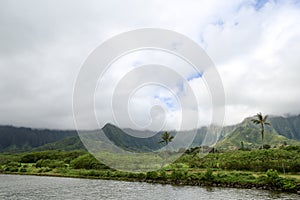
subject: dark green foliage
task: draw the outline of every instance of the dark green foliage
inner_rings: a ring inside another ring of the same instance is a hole
[[[7,161],[6,166],[11,167],[17,167],[15,168],[21,167],[21,164],[17,162],[13,161],[9,162],[8,163]]]
[[[52,169],[55,168],[61,168],[66,167],[66,165],[63,161],[53,160],[45,159],[41,159],[37,161],[35,166],[38,168],[47,167]]]
[[[145,173],[138,173],[118,171],[110,169],[101,163],[91,155],[85,152],[79,151],[64,152],[56,151],[50,151],[20,154],[0,154],[0,172],[5,173],[19,173],[32,174],[59,175],[77,177],[85,177],[124,180],[136,180],[163,183],[201,185],[215,185],[239,187],[265,187],[268,189],[280,189],[284,191],[290,191],[294,192],[300,190],[300,184],[298,180],[280,177],[277,171],[283,171],[283,165],[286,172],[299,172],[300,156],[300,147],[295,147],[289,146],[276,149],[243,151],[237,151],[222,153],[211,153],[202,158],[193,155],[193,151],[187,151],[191,154],[185,154],[175,163],[168,165],[159,171],[153,171]],[[253,171],[260,171],[262,175],[257,177],[247,170]],[[20,160],[27,161],[38,161],[28,164],[20,163]],[[246,170],[248,172],[238,171],[234,170]],[[199,169],[193,169],[191,166]],[[206,169],[203,173],[203,169]]]
[[[18,172],[18,168],[16,167],[9,167],[9,166],[5,168],[5,171],[8,172]]]
[[[19,128],[8,126],[0,126],[0,152],[18,152],[33,151],[56,150],[69,151],[77,149],[86,150],[76,132],[76,131],[51,130],[43,129]],[[122,129],[110,124],[108,124],[102,129],[108,138],[118,146],[124,149],[145,152],[161,149],[163,145],[158,143],[161,139],[163,132],[160,132],[156,134],[150,131],[149,132],[133,130],[124,130],[127,131],[133,132],[138,135],[139,133],[152,135],[151,137],[143,138],[133,137],[127,134]],[[265,135],[264,141],[272,147],[275,146],[279,146],[285,143],[289,145],[295,145],[299,144],[296,140],[300,140],[300,115],[285,118],[281,117],[270,117],[269,120],[272,124],[272,127],[265,127],[266,134]],[[231,147],[241,147],[241,141],[243,141],[245,149],[254,148],[261,146],[261,135],[259,130],[259,126],[256,126],[250,122],[250,119],[246,119],[242,123],[232,126],[228,126],[224,127],[221,133],[220,140],[217,146],[226,148]],[[192,143],[192,147],[200,146],[204,139],[208,129],[204,127],[197,130],[194,141]],[[192,131],[182,131],[183,134],[190,134]],[[171,132],[171,136],[176,136],[176,132]]]
[[[70,151],[77,150],[86,150],[86,149],[79,137],[80,136],[70,136],[72,137],[67,137],[58,141],[52,142],[53,143],[48,143],[44,145],[33,149],[33,151],[37,151],[54,150]]]
[[[19,169],[19,171],[25,173],[23,172],[27,172],[26,168],[23,167]]]
[[[155,171],[151,171],[146,173],[146,178],[149,179],[157,179],[159,177],[157,172]]]
[[[168,178],[166,171],[162,170],[161,169],[159,176],[161,180],[167,180]]]
[[[222,173],[217,173],[214,177],[214,181],[218,183],[236,183],[243,184],[252,183],[256,183],[257,181],[255,177],[250,173],[231,172],[228,173],[220,172]]]
[[[31,153],[27,154],[21,157],[20,161],[24,163],[35,163],[38,159],[36,153]]]
[[[104,133],[109,139],[111,141],[116,145],[121,148],[131,151],[144,152],[152,152],[152,151],[160,149],[163,145],[157,142],[161,141],[161,137],[162,133],[158,133],[150,137],[145,138],[135,137],[132,136],[128,134],[121,129],[111,124],[106,124],[103,129],[102,129]],[[136,130],[126,130],[128,131],[132,131],[137,132]],[[154,133],[149,133],[152,134]]]
[[[266,174],[267,176],[267,182],[274,186],[277,186],[275,185],[279,184],[280,181],[279,180],[280,178],[276,170],[269,169]]]
[[[165,143],[167,146],[170,141],[171,143],[174,138],[174,136],[172,136],[169,132],[164,132],[161,136],[161,141],[158,143]]]
[[[266,182],[275,187],[281,188],[285,190],[294,190],[297,186],[297,185],[294,180],[285,178],[281,178],[278,174],[276,170],[269,169],[266,174],[267,175]]]
[[[146,174],[144,173],[138,173],[137,177],[140,179],[145,179],[146,178]]]
[[[241,170],[250,171],[265,172],[269,169],[274,169],[280,172],[300,172],[300,147],[284,147],[279,149],[271,149],[244,151],[236,151],[221,153],[211,153],[201,159],[197,156],[193,156],[193,154],[187,154],[181,157],[177,162],[186,163],[192,168],[214,168],[226,170]]]
[[[264,144],[263,147],[263,149],[270,149],[272,147],[268,144]]]
[[[173,170],[172,168],[171,179],[174,180],[182,180],[187,179],[188,175],[188,171],[187,169],[179,168],[174,168]]]
[[[165,169],[169,171],[171,171],[170,179],[171,178],[173,180],[184,180],[188,178],[188,171],[189,167],[185,164],[181,163],[173,163],[175,164],[168,165]]]
[[[69,136],[73,136],[77,135],[77,131],[66,131],[56,130],[40,129],[22,128],[24,127],[19,128],[11,126],[0,126],[0,152],[22,152],[30,150],[35,147],[41,146],[45,144],[57,141]]]
[[[40,173],[46,173],[52,171],[52,169],[48,167],[44,168],[45,167],[41,168],[37,171]]]
[[[62,160],[60,161],[67,160],[66,164],[67,163],[81,155],[86,154],[84,151],[73,151],[69,152],[53,151],[45,151],[41,152],[36,152],[26,153],[20,158],[20,162],[25,163],[35,163],[39,160],[43,159],[58,160]]]
[[[273,117],[269,119],[271,123],[273,128],[280,134],[290,139],[300,140],[300,115],[296,116],[292,116],[284,118],[285,117]]]
[[[265,127],[266,125],[270,126],[271,124],[267,121],[268,117],[268,115],[263,116],[262,113],[257,113],[257,114],[255,119],[251,119],[251,120],[253,123],[261,126],[261,131],[262,143],[263,144],[264,141],[264,133]],[[264,146],[262,145],[262,147]]]
[[[211,169],[207,169],[207,170],[204,174],[203,179],[206,181],[213,181],[214,179],[213,171]]]
[[[101,163],[94,157],[90,154],[85,154],[71,161],[70,164],[74,169],[108,169],[110,168]]]

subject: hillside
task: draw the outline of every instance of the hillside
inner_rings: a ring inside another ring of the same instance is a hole
[[[111,141],[117,146],[122,148],[125,150],[143,152],[154,151],[160,149],[163,145],[158,143],[161,139],[161,135],[162,133],[160,132],[152,136],[146,138],[138,137],[131,136],[121,129],[111,124],[106,124],[102,129],[107,138]],[[138,131],[133,132],[137,135]],[[141,133],[143,135],[144,135],[142,131]]]
[[[41,129],[36,129],[8,126],[0,126],[0,152],[20,152],[32,150],[34,151],[49,150],[66,150],[85,149],[76,131],[74,130],[69,131]],[[149,131],[145,131],[126,129],[121,129],[111,124],[108,124],[102,129],[106,137],[116,145],[126,150],[138,151],[143,152],[159,150],[164,145],[158,143],[160,140],[162,132],[156,133]],[[223,127],[216,147],[222,147],[226,148],[235,146],[240,147],[243,140],[245,147],[257,146],[261,146],[261,137],[259,127],[251,123],[250,118],[246,118],[243,122],[235,125]],[[300,115],[296,116],[285,117],[270,117],[271,127],[266,127],[265,144],[276,146],[285,143],[299,145],[300,137]],[[190,147],[195,147],[203,145],[207,128],[203,127],[196,130],[197,133]],[[182,137],[182,143],[178,143],[173,142],[178,149],[184,145],[184,135],[190,134],[191,131],[184,131],[177,133],[171,130],[171,134],[178,137]],[[95,140],[102,140],[97,135],[95,131]],[[127,134],[127,132],[133,133],[131,135]],[[142,137],[134,137],[136,136],[144,136]]]
[[[69,136],[71,137],[67,137],[61,140],[43,145],[36,148],[33,148],[32,151],[37,151],[54,150],[68,151],[77,150],[86,150],[86,149],[79,137],[80,136]]]
[[[264,143],[273,146],[277,146],[285,144],[292,145],[300,145],[299,135],[299,131],[295,128],[300,121],[300,116],[299,116],[288,117],[290,118],[276,117],[270,117],[269,121],[271,122],[271,126],[265,126],[265,132]],[[243,122],[235,126],[235,129],[231,133],[226,135],[223,139],[219,141],[216,147],[228,148],[232,148],[236,147],[241,148],[241,142],[243,142],[245,148],[252,148],[252,147],[256,148],[262,145],[261,135],[259,126],[255,125],[251,122],[251,118],[246,118]]]
[[[290,139],[299,140],[300,140],[300,115],[296,116],[292,116],[284,118],[285,117],[271,117],[269,121],[271,122],[272,126],[276,131],[278,133]]]
[[[76,131],[51,130],[45,129],[34,129],[21,127],[5,126],[0,126],[0,152],[14,152],[32,150],[30,149],[35,148],[43,145],[61,140],[67,137],[74,136],[78,135]]]

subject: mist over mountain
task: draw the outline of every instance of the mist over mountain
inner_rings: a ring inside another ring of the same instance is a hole
[[[6,126],[0,126],[0,152],[19,152],[26,151],[57,150],[70,150],[81,149],[86,150],[78,135],[77,131],[73,130],[68,131],[62,130],[36,129],[20,127]],[[156,133],[151,131],[132,130],[130,129],[123,129],[111,124],[107,124],[101,129],[105,134],[105,136],[117,146],[125,150],[132,151],[146,152],[158,150],[164,146],[159,142],[164,131]],[[261,145],[260,127],[255,125],[251,122],[251,118],[247,118],[238,124],[224,127],[217,139],[216,147],[228,148],[237,146],[238,148],[240,146],[242,141],[246,146],[255,147]],[[272,146],[276,146],[285,143],[293,145],[300,145],[300,115],[284,117],[278,116],[273,116],[269,118],[271,125],[270,127],[266,127],[265,143]],[[196,130],[194,139],[189,147],[195,147],[205,145],[206,135],[208,130],[207,127],[203,127]],[[179,148],[184,146],[184,135],[191,134],[191,131],[180,131],[182,132],[171,131],[171,135],[179,137],[183,137],[174,146]],[[141,137],[136,137],[140,135]]]
[[[64,138],[77,135],[77,131],[73,130],[68,131],[62,130],[36,129],[22,127],[6,126],[0,126],[0,151],[23,151],[30,150],[37,147],[64,139]]]

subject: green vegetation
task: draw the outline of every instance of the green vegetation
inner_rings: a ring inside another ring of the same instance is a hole
[[[165,143],[165,145],[169,145],[168,144],[170,141],[171,143],[174,138],[174,136],[173,136],[168,132],[164,132],[161,136],[161,141],[158,143]]]
[[[257,116],[257,119],[253,119],[251,120],[254,124],[258,124],[261,125],[261,129],[262,145],[262,149],[263,147],[264,139],[264,135],[265,125],[270,125],[268,126],[272,125],[268,122],[267,121],[268,115],[263,116],[261,113],[257,113],[256,118]]]
[[[296,192],[300,190],[300,178],[299,174],[300,168],[300,146],[289,146],[287,147],[266,149],[262,150],[238,150],[230,152],[220,152],[217,150],[203,158],[196,156],[195,152],[199,152],[200,148],[194,148],[190,150],[174,163],[166,166],[162,170],[143,173],[137,173],[118,171],[112,169],[101,163],[88,153],[84,151],[50,151],[34,152],[14,154],[0,154],[0,173],[25,174],[90,178],[110,179],[134,181],[142,181],[158,183],[166,183],[184,185],[219,186],[226,187],[236,187],[278,190]]]
[[[214,148],[206,147],[199,147],[204,139],[208,129],[204,127],[197,130],[191,149],[167,149],[156,156],[148,152],[159,150],[169,144],[178,133],[174,132],[161,132],[154,134],[150,131],[129,130],[136,134],[153,135],[147,138],[140,138],[131,136],[116,126],[108,124],[102,129],[108,139],[124,150],[138,152],[140,154],[124,155],[103,150],[95,155],[103,160],[115,164],[121,171],[114,170],[100,162],[87,152],[83,144],[75,131],[42,130],[25,128],[18,128],[7,126],[0,126],[0,153],[0,173],[23,174],[76,177],[150,182],[157,183],[165,183],[181,185],[194,185],[251,188],[287,191],[300,193],[300,115],[286,118],[278,117],[270,117],[271,126],[267,126],[267,116],[263,116],[259,113],[256,120],[246,119],[238,125],[224,127],[219,140]],[[94,131],[87,134],[91,139],[84,142],[92,142],[96,145],[106,145],[102,141],[100,132]],[[175,151],[184,153],[174,164],[165,164],[176,157]],[[161,170],[144,173],[140,172],[136,173],[124,171],[137,170],[141,169],[146,171],[161,168]],[[211,152],[206,157],[197,156],[204,152]],[[184,131],[179,134],[189,134],[189,131]],[[260,127],[255,125],[260,123]]]
[[[34,129],[21,127],[5,126],[0,126],[0,152],[22,152],[29,151],[37,147],[43,146],[43,145],[61,140],[67,137],[76,136],[78,132],[74,131],[53,130],[43,129]]]
[[[242,146],[241,141],[243,141],[243,145],[245,150],[250,149],[258,149],[262,147],[262,143],[261,136],[258,129],[255,129],[253,126],[255,125],[250,122],[244,122],[243,126],[239,127],[236,128],[231,134],[227,136],[216,144],[216,147],[221,149],[228,150],[240,149]],[[266,130],[264,136],[264,145],[270,145],[272,148],[289,145],[295,146],[299,146],[300,142],[298,141],[289,139],[270,130]]]
[[[32,151],[59,150],[65,151],[78,150],[86,150],[75,130],[71,131],[39,129],[35,129],[9,126],[0,126],[0,152],[5,152],[18,153]],[[102,129],[109,140],[113,142],[117,146],[125,150],[140,152],[152,152],[160,149],[163,147],[163,143],[158,143],[161,139],[163,132],[156,134],[150,131],[127,130],[134,133],[136,135],[148,135],[151,137],[145,138],[132,137],[126,133],[126,130],[123,130],[111,124],[108,124]],[[282,117],[270,117],[269,120],[273,126],[264,127],[264,142],[272,147],[284,144],[293,145],[300,145],[300,115],[296,116]],[[241,148],[241,142],[242,140],[245,148],[257,148],[258,146],[262,146],[260,134],[259,135],[260,128],[252,123],[250,119],[246,119],[241,123],[236,125],[223,127],[217,147],[228,148],[226,149]],[[201,145],[207,132],[206,126],[198,129],[193,142],[192,143],[192,147],[196,147]],[[185,134],[189,134],[191,131],[181,131]],[[169,133],[176,136],[176,132],[173,131]],[[92,139],[100,138],[98,136]],[[92,132],[88,132],[86,133],[93,134]]]

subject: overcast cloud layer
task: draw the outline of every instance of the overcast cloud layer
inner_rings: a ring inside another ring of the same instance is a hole
[[[143,1],[138,0],[86,1],[71,0],[67,1],[30,1],[1,0],[0,6],[0,124],[6,124],[22,126],[69,129],[75,129],[72,112],[72,98],[73,86],[81,66],[92,50],[104,41],[117,34],[134,29],[152,27],[172,30],[188,36],[200,45],[204,49],[214,62],[222,78],[226,97],[226,111],[225,124],[231,124],[238,123],[244,118],[260,112],[273,115],[299,114],[300,86],[300,2],[295,0],[269,0],[229,0],[223,1],[215,0],[157,1],[153,0]],[[125,72],[137,65],[150,64],[153,57],[155,63],[164,59],[163,64],[181,64],[175,58],[169,60],[166,55],[160,55],[143,53],[127,57],[114,64],[115,69],[106,78],[113,82],[124,72],[117,68],[126,64],[128,68],[123,68]],[[186,78],[199,98],[201,125],[209,123],[205,116],[210,116],[209,97],[200,75],[192,78],[187,74]],[[160,90],[161,94],[154,96],[173,109],[167,119],[170,124],[178,122],[176,106],[172,105],[164,99],[164,92]],[[106,106],[101,104],[101,96],[105,92],[100,90],[96,107],[103,117],[102,121],[111,121],[105,110]],[[148,93],[137,93],[136,104],[141,96],[148,100],[154,91],[150,88]],[[143,117],[135,117],[143,122]],[[186,96],[182,101],[189,100]]]

